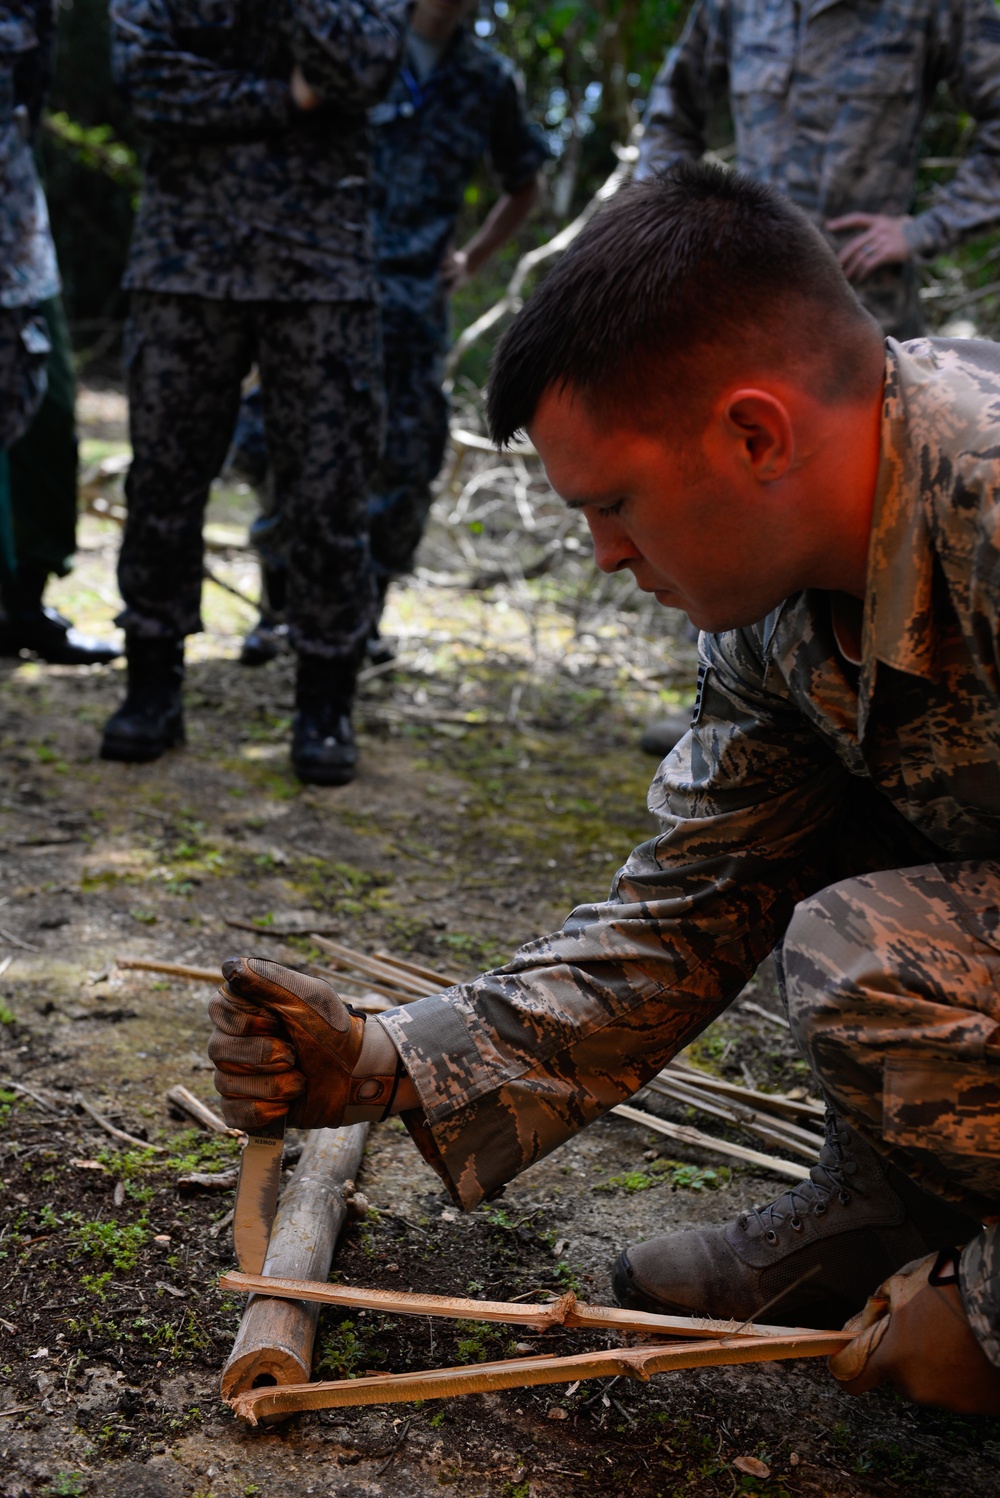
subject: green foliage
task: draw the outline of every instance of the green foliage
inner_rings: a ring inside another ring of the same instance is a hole
[[[120,1224],[115,1221],[82,1221],[77,1214],[68,1214],[64,1220],[69,1226],[69,1242],[79,1255],[108,1260],[113,1272],[127,1272],[135,1268],[139,1253],[149,1238],[149,1223],[145,1215],[134,1224]]]
[[[695,1190],[716,1189],[725,1183],[729,1173],[664,1159],[658,1159],[651,1162],[647,1171],[631,1171],[610,1178],[594,1187],[594,1191],[601,1193],[612,1193],[620,1191],[632,1194],[666,1184],[674,1190],[681,1189]]]
[[[85,1491],[85,1479],[81,1473],[60,1471],[40,1490],[44,1498],[79,1498]]]
[[[9,1025],[13,1023],[15,1019],[15,1014],[6,1004],[0,1001],[0,1025]]]
[[[516,1340],[509,1337],[503,1329],[489,1323],[458,1320],[454,1324],[459,1336],[456,1349],[456,1361],[461,1364],[484,1362],[506,1357],[513,1357],[516,1353]]]
[[[0,1125],[4,1124],[9,1116],[12,1105],[17,1101],[17,1094],[8,1090],[0,1089]]]
[[[89,170],[99,172],[137,194],[141,183],[141,174],[136,152],[116,137],[110,125],[104,124],[85,126],[74,120],[62,110],[46,116],[45,127],[70,153],[74,159]]]

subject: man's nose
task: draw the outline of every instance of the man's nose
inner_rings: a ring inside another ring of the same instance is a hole
[[[587,514],[586,518],[591,532],[595,561],[600,570],[606,573],[613,573],[623,569],[638,558],[638,553],[624,529],[614,516],[604,516]]]

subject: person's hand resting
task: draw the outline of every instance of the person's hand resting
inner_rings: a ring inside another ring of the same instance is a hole
[[[475,272],[470,262],[467,251],[449,248],[442,263],[440,273],[443,286],[449,294],[453,294],[469,283]]]
[[[320,107],[324,102],[322,96],[313,89],[306,79],[300,67],[297,63],[293,68],[289,84],[293,103],[300,112],[311,112]]]
[[[959,1250],[947,1256],[955,1262],[949,1277],[947,1258],[934,1254],[908,1264],[885,1281],[844,1329],[856,1332],[855,1338],[829,1360],[830,1371],[848,1394],[860,1394],[886,1384],[914,1402],[962,1413],[1000,1414],[1000,1371],[989,1361],[969,1325],[955,1276]]]
[[[905,237],[904,227],[908,220],[904,217],[895,217],[877,214],[855,213],[827,221],[826,228],[831,233],[858,231],[838,252],[838,258],[848,280],[857,283],[882,265],[902,263],[912,258],[912,251]]]

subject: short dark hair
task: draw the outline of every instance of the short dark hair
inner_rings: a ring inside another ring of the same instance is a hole
[[[705,415],[721,381],[745,368],[776,368],[799,377],[833,403],[862,394],[870,381],[872,338],[882,339],[877,325],[854,296],[831,249],[803,213],[772,188],[715,165],[683,163],[654,179],[624,187],[598,212],[515,318],[495,351],[487,396],[488,429],[501,446],[529,424],[546,389],[570,387],[595,414],[641,428],[662,420],[665,408],[684,415],[687,432],[702,406]]]

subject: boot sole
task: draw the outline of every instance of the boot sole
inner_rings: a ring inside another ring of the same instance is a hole
[[[295,773],[302,783],[329,786],[341,786],[352,782],[356,777],[356,768],[336,770],[319,766],[315,767],[299,766],[293,759],[292,766]]]
[[[186,738],[183,728],[159,741],[143,746],[131,741],[117,740],[106,736],[102,741],[98,757],[109,761],[131,763],[149,763],[159,759],[169,749],[185,746]]]

